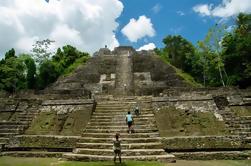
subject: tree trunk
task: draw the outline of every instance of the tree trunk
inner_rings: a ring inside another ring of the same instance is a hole
[[[220,68],[218,64],[218,68],[221,80],[223,87],[225,87],[225,85],[222,74],[221,68]]]

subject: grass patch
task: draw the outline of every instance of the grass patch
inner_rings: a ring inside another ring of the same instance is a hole
[[[172,164],[168,164],[165,166],[250,166],[251,164],[251,160],[240,160],[242,161],[238,160],[212,160],[208,161],[177,161],[177,163]]]
[[[193,87],[203,87],[201,84],[197,83],[194,79],[190,74],[186,73],[179,69],[173,66],[175,68],[176,74],[184,79],[184,81]]]
[[[27,129],[25,133],[28,134],[33,134],[37,135],[42,134],[53,134],[55,133],[54,128],[55,122],[54,124],[56,117],[56,112],[41,112],[37,117],[32,123],[30,127]]]
[[[5,121],[9,120],[12,114],[11,112],[0,112],[0,121]]]
[[[90,56],[84,56],[78,59],[65,70],[63,75],[66,76],[70,75],[73,71],[74,71],[80,66],[85,64],[90,58]]]
[[[232,109],[231,110],[238,116],[251,116],[251,106],[234,106],[230,108]]]
[[[144,162],[130,161],[126,161],[121,164],[115,164],[112,162],[83,162],[63,161],[58,161],[58,159],[52,158],[27,158],[7,157],[0,157],[0,165],[3,166],[115,166],[113,165],[122,166],[247,166],[251,165],[251,160],[240,160],[242,161],[236,160],[220,160],[200,161],[188,161],[180,160],[175,163],[170,163],[150,162]]]
[[[57,114],[57,113],[56,109],[50,112],[41,112],[32,123],[30,127],[26,130],[25,134],[38,135],[81,135],[90,118],[90,112],[91,108],[75,108],[78,110],[75,110],[69,113],[65,114]]]
[[[0,157],[0,165],[3,166],[50,166],[54,165],[51,163],[55,163],[59,161],[58,160],[54,158],[55,159],[49,158],[25,158],[9,157]]]
[[[170,108],[166,108],[162,109],[156,113],[156,120],[159,128],[160,134],[160,135],[164,137],[173,136],[193,136],[214,135],[225,135],[229,133],[226,129],[224,122],[218,121],[215,117],[213,113],[209,112],[193,112],[176,109],[173,107],[168,107]]]
[[[68,117],[65,122],[62,130],[60,134],[63,135],[81,135],[88,122],[90,119],[91,115],[89,110],[91,110],[91,108],[86,108],[86,110],[83,109],[76,111],[71,112],[73,113],[69,113]]]
[[[169,59],[165,56],[159,56],[162,60],[163,61],[167,64],[173,67],[176,72],[177,75],[184,79],[184,81],[193,87],[203,87],[203,85],[195,81],[193,77],[189,74],[184,72],[180,69],[177,68],[170,63]]]

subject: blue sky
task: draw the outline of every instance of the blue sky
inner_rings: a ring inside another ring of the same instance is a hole
[[[199,40],[203,40],[209,28],[219,21],[231,25],[234,19],[239,12],[251,13],[251,0],[48,0],[5,0],[0,2],[0,58],[3,57],[4,53],[14,47],[17,53],[30,53],[33,44],[39,40],[50,39],[55,41],[50,49],[51,51],[68,44],[73,46],[82,51],[93,53],[106,45],[111,49],[120,45],[131,45],[136,49],[143,49],[148,50],[156,47],[163,47],[162,40],[168,35],[181,35],[188,40],[195,44]]]
[[[118,19],[119,25],[120,23],[119,29],[116,33],[118,39],[121,45],[132,45],[137,48],[147,43],[152,42],[158,47],[163,47],[162,41],[165,36],[170,35],[181,35],[190,41],[196,44],[198,40],[203,40],[209,28],[219,21],[220,18],[216,17],[204,17],[193,11],[193,7],[199,4],[212,4],[218,5],[223,1],[219,0],[163,0],[123,0],[124,8],[122,15]],[[131,18],[139,19],[137,18],[142,15],[144,15],[149,18],[150,18],[153,24],[156,34],[154,37],[146,37],[142,39],[135,43],[131,42],[121,33],[120,29],[126,25]],[[154,11],[153,8],[158,5],[159,11]]]

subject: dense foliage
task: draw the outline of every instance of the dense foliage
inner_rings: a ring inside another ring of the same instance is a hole
[[[190,74],[199,82],[204,84],[204,86],[226,86],[231,85],[235,86],[238,85],[244,88],[251,85],[251,18],[251,14],[239,14],[236,20],[236,24],[230,32],[225,26],[217,24],[209,30],[204,40],[198,42],[196,46],[179,35],[177,36],[167,36],[163,41],[165,47],[161,49],[155,49],[156,53],[160,56],[167,62],[184,71]]]
[[[56,81],[59,76],[63,75],[68,74],[74,70],[78,66],[85,63],[89,58],[89,54],[78,50],[74,46],[67,45],[62,48],[58,48],[57,52],[54,54],[48,51],[49,45],[53,42],[47,39],[48,40],[38,41],[33,45],[32,54],[23,54],[16,56],[14,48],[5,53],[5,58],[0,61],[0,90],[5,90],[13,93],[19,90],[24,89],[42,89],[52,83]]]

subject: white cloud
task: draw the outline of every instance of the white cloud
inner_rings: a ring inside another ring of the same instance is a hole
[[[69,1],[65,0],[64,1],[52,0],[48,3],[44,0],[8,0],[4,1],[0,1],[0,19],[0,55],[2,55],[11,48],[15,48],[19,52],[30,52],[33,43],[37,40],[42,40],[48,38],[55,41],[55,47],[60,47],[67,44],[71,44],[81,50],[91,52],[91,53],[106,45],[110,48],[112,48],[119,45],[118,41],[115,36],[115,31],[118,26],[116,19],[120,16],[123,9],[123,4],[118,0],[73,0]]]
[[[140,39],[147,36],[149,37],[153,37],[155,35],[155,31],[153,27],[153,24],[151,23],[151,19],[143,15],[144,16],[140,16],[138,20],[133,19],[135,18],[130,19],[130,22],[124,27],[123,28],[121,32],[132,42],[136,42]]]
[[[181,16],[184,16],[186,14],[182,11],[177,11],[176,13]]]
[[[251,0],[222,0],[222,2],[221,4],[217,6],[213,6],[212,4],[202,4],[194,6],[193,9],[196,12],[202,15],[203,16],[211,16],[225,18],[233,16],[239,14],[240,12],[247,13],[251,13]]]
[[[211,15],[211,10],[210,12],[211,8],[210,10],[211,6],[212,5],[204,4],[199,4],[201,5],[197,5],[193,7],[193,10],[198,13],[202,15],[202,16]]]
[[[138,49],[137,50],[137,51],[146,50],[152,50],[156,48],[155,44],[154,43],[150,43],[148,44],[147,44],[143,46]]]
[[[162,6],[158,3],[154,5],[152,9],[152,10],[155,14],[159,13],[162,8]]]

